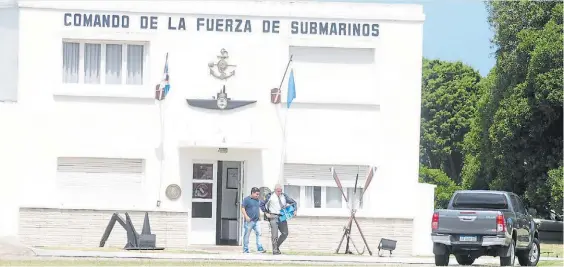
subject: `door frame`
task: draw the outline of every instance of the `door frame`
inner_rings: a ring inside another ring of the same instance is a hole
[[[216,193],[216,212],[215,216],[216,220],[216,245],[221,245],[221,225],[222,221],[221,217],[222,201],[223,200],[222,193],[223,185],[222,180],[223,166],[223,161],[218,160],[216,164],[217,166],[216,174],[217,176],[217,185],[215,195]]]
[[[192,198],[191,194],[191,205],[195,202],[211,202],[212,208],[212,217],[203,220],[209,220],[213,221],[214,219],[217,220],[217,213],[213,211],[215,208],[216,212],[218,207],[215,200],[218,197],[217,192],[217,183],[218,179],[217,175],[217,171],[218,165],[217,167],[218,160],[192,159],[191,163],[192,165],[192,173],[190,174],[192,177],[191,181],[192,185],[199,182],[208,183],[212,183],[212,196],[211,200],[197,199]],[[211,181],[209,180],[204,180],[194,179],[193,174],[193,168],[195,164],[212,164],[213,167],[212,172],[213,177]],[[193,226],[194,222],[203,219],[199,218],[193,218],[191,215],[191,225]],[[217,229],[214,230],[217,232]]]
[[[243,227],[243,219],[240,210],[242,202],[245,196],[244,188],[245,172],[245,160],[217,160],[216,163],[217,169],[216,188],[215,192],[216,196],[216,211],[215,215],[216,221],[216,245],[229,245],[240,246],[242,245],[243,237],[244,232],[242,231]],[[237,206],[237,239],[235,243],[221,244],[221,232],[222,220],[221,216],[223,196],[223,166],[224,162],[239,162],[240,170],[240,179],[237,191],[237,197],[238,201]]]
[[[238,194],[239,199],[239,203],[238,208],[241,209],[242,202],[246,195],[245,194],[245,171],[246,165],[244,160],[240,162],[240,176],[241,178],[239,182]],[[243,245],[243,237],[244,233],[243,229],[244,225],[244,219],[241,212],[238,212],[238,228],[237,226],[238,232],[238,245],[241,246]]]

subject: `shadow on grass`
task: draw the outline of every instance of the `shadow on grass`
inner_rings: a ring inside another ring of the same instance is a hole
[[[57,259],[39,259],[37,260],[0,260],[0,266],[250,266],[265,266],[265,262],[218,261],[175,261],[153,260],[91,260]],[[268,262],[267,266],[337,266],[371,266],[364,264],[344,264],[340,263],[336,264],[329,264],[325,263],[321,264],[309,263],[284,263]]]

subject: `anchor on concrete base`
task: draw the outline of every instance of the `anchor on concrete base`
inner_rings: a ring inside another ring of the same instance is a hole
[[[126,250],[164,250],[164,248],[156,247],[156,235],[151,233],[150,225],[149,221],[148,212],[145,213],[145,214],[142,232],[140,235],[136,232],[128,213],[125,213],[126,219],[124,222],[123,218],[117,213],[113,214],[105,231],[100,242],[100,247],[104,247],[105,243],[109,237],[110,234],[116,222],[119,222],[122,227],[126,230],[127,236],[127,242],[124,248]]]

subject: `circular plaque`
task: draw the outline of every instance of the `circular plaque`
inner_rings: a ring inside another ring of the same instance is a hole
[[[181,195],[182,190],[181,189],[177,184],[170,184],[166,189],[166,195],[170,200],[174,200],[178,199]]]

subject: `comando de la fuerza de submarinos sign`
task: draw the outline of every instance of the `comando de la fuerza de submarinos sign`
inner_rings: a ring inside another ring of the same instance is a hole
[[[318,35],[341,36],[378,37],[380,32],[379,24],[375,23],[337,21],[305,20],[251,19],[233,17],[219,18],[193,17],[169,16],[143,16],[119,14],[84,13],[63,13],[63,26],[68,27],[105,28],[134,29],[151,31],[156,30],[187,31],[188,30],[202,32],[219,32],[248,33],[259,32],[267,34],[278,34],[288,29],[289,33],[295,35]]]

